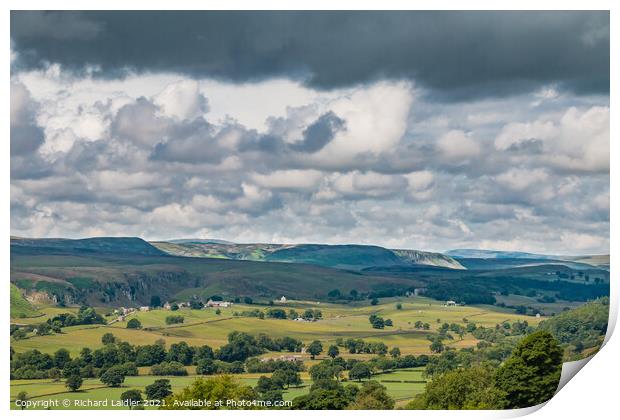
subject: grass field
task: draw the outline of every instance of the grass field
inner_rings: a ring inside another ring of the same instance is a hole
[[[428,354],[430,343],[426,336],[435,332],[443,322],[465,324],[464,319],[488,328],[505,321],[527,320],[532,326],[544,319],[510,313],[493,306],[468,306],[446,307],[442,302],[422,297],[381,299],[378,305],[369,305],[367,300],[348,304],[332,304],[307,301],[291,301],[275,306],[302,312],[308,308],[321,309],[324,318],[317,322],[307,322],[234,316],[233,312],[241,312],[256,309],[265,310],[266,306],[237,304],[229,308],[222,308],[219,316],[213,308],[200,310],[182,309],[176,311],[156,310],[135,313],[127,317],[125,321],[102,325],[85,325],[63,328],[63,333],[44,336],[30,336],[26,339],[10,341],[16,353],[34,349],[49,353],[65,347],[75,357],[83,347],[99,348],[103,334],[110,332],[120,339],[135,345],[151,344],[163,338],[167,345],[184,340],[191,345],[209,345],[216,349],[227,342],[227,335],[232,331],[242,331],[254,334],[265,333],[272,337],[292,336],[306,343],[313,340],[322,340],[325,349],[339,338],[360,338],[366,341],[382,341],[389,347],[400,347],[402,354]],[[121,393],[129,389],[142,389],[155,380],[148,367],[140,367],[140,376],[128,377],[121,388],[104,387],[97,379],[86,379],[80,392],[68,393],[63,383],[46,380],[11,380],[11,400],[21,391],[26,391],[32,400],[39,401],[70,399],[72,408],[85,408],[75,406],[73,400],[118,400]],[[373,380],[380,381],[400,407],[424,389],[422,369],[406,369],[373,376]],[[13,320],[23,324],[43,322],[47,317],[64,312],[76,312],[77,308],[63,308],[43,306],[36,309],[45,316]],[[311,382],[307,372],[302,372],[303,386],[286,390],[284,398],[291,399],[308,392]],[[189,377],[170,377],[175,393],[195,380],[195,366],[189,366]],[[392,319],[394,325],[381,330],[372,328],[368,320],[370,314]],[[444,343],[456,348],[473,346],[478,341],[470,335],[465,335],[462,340],[457,337]],[[241,381],[253,386],[262,374],[240,374],[235,376]],[[172,314],[184,316],[184,324],[166,325],[165,318]],[[126,322],[133,318],[138,318],[144,327],[140,330],[126,329]],[[301,355],[307,368],[327,356],[323,354],[311,361],[306,353]],[[362,359],[375,357],[369,354],[351,355],[341,349],[341,356]],[[432,326],[429,331],[415,329],[414,323],[419,320]],[[279,356],[278,352],[261,357]],[[403,307],[396,309],[397,302]],[[124,408],[107,406],[102,408]]]
[[[492,327],[505,321],[527,320],[531,325],[537,325],[543,318],[506,313],[493,306],[467,306],[447,307],[441,302],[422,297],[382,299],[379,305],[373,306],[366,301],[349,304],[333,304],[291,301],[278,307],[300,311],[310,307],[321,309],[324,319],[317,322],[299,322],[291,320],[267,319],[233,316],[233,312],[266,308],[255,305],[234,305],[230,308],[222,308],[219,316],[212,308],[200,310],[181,309],[175,312],[160,310],[135,313],[122,322],[105,325],[76,326],[64,328],[62,333],[44,336],[30,336],[26,339],[10,341],[13,348],[17,353],[32,349],[52,353],[63,346],[75,356],[84,347],[96,348],[101,346],[101,336],[110,331],[120,339],[136,345],[151,344],[162,338],[169,344],[185,341],[192,345],[208,344],[216,349],[226,343],[228,334],[232,331],[241,331],[253,334],[265,333],[273,337],[292,336],[304,342],[319,340],[328,345],[334,343],[337,338],[359,338],[370,341],[382,341],[390,347],[398,346],[402,353],[419,355],[429,352],[427,335],[435,331],[443,322],[464,324],[463,318],[482,326]],[[370,313],[394,320],[394,326],[380,330],[372,328],[368,320]],[[472,336],[467,335],[461,340],[457,337],[446,345],[458,348],[472,346],[477,342]],[[48,316],[61,312],[75,311],[76,308],[43,307],[39,309]],[[172,313],[185,317],[184,324],[166,325],[165,318]],[[126,322],[132,318],[140,319],[143,330],[126,329]],[[417,320],[431,324],[431,331],[417,330],[413,326]],[[43,322],[46,317],[18,319],[19,323]],[[396,303],[403,305],[401,310],[396,310]]]
[[[19,392],[25,391],[31,401],[45,401],[49,400],[58,401],[61,405],[63,400],[68,399],[70,403],[69,409],[81,409],[75,401],[97,400],[102,401],[106,400],[110,401],[106,409],[120,409],[124,407],[111,407],[111,400],[119,400],[122,393],[130,389],[138,389],[143,391],[146,386],[152,383],[157,379],[165,378],[170,380],[173,392],[178,392],[193,382],[199,376],[193,375],[182,377],[158,377],[146,375],[128,377],[120,388],[105,387],[98,379],[85,379],[81,390],[77,392],[68,392],[63,382],[54,382],[48,379],[38,380],[15,380],[10,382],[11,409],[18,409],[14,401]],[[374,375],[372,379],[381,382],[387,389],[388,394],[395,400],[397,406],[403,405],[424,389],[422,369],[405,369],[383,374]],[[284,400],[291,400],[298,396],[308,393],[312,382],[306,371],[301,373],[303,384],[299,387],[287,389],[283,394]],[[234,376],[241,382],[251,386],[255,386],[260,376],[269,374],[239,374]],[[65,408],[63,407],[49,407],[53,409]]]

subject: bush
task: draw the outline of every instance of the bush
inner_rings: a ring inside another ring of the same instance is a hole
[[[171,315],[166,317],[165,321],[167,325],[178,324],[180,324],[184,322],[184,317],[179,315]]]
[[[281,309],[272,308],[267,311],[267,317],[271,318],[280,319],[287,319],[287,316],[285,310]]]
[[[161,400],[172,394],[170,380],[166,379],[158,379],[152,384],[146,386],[145,391],[148,400]]]
[[[111,387],[118,387],[124,382],[125,378],[124,369],[119,366],[113,366],[105,371],[100,378],[101,382]]]
[[[163,362],[157,365],[153,365],[150,371],[152,375],[159,376],[187,376],[188,374],[187,370],[182,364],[178,362],[173,361],[171,362]]]
[[[66,380],[65,384],[68,389],[73,392],[77,391],[82,385],[82,378],[78,375],[73,375],[69,377]]]
[[[131,329],[140,329],[142,328],[142,324],[141,323],[138,319],[134,318],[133,318],[128,321],[126,328]]]

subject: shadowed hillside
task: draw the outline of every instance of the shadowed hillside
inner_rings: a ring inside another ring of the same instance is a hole
[[[100,237],[81,239],[58,239],[54,238],[36,239],[11,237],[11,253],[67,253],[78,254],[82,253],[86,254],[103,253],[134,255],[155,256],[165,255],[165,253],[140,238],[134,237]]]
[[[151,243],[161,250],[172,255],[257,261],[265,261],[313,264],[327,267],[357,269],[372,267],[379,267],[421,265],[444,267],[456,269],[465,269],[462,265],[454,259],[443,254],[413,250],[392,250],[377,246],[367,245],[284,244],[234,244],[223,241],[199,240],[183,240],[181,241],[155,242]]]

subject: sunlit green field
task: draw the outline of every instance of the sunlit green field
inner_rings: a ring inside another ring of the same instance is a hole
[[[122,393],[130,389],[136,389],[143,391],[146,386],[152,383],[157,379],[165,378],[170,380],[173,392],[177,392],[189,385],[198,377],[194,375],[182,377],[158,377],[146,375],[142,376],[127,377],[121,387],[117,388],[105,387],[98,379],[85,379],[81,390],[77,392],[68,392],[63,382],[53,382],[47,379],[39,380],[17,380],[11,381],[10,391],[11,397],[11,409],[18,409],[14,402],[18,393],[24,391],[28,394],[28,398],[33,401],[56,400],[61,404],[66,399],[71,401],[69,409],[78,409],[83,408],[76,405],[73,401],[98,400],[119,400]],[[386,387],[389,394],[396,402],[398,406],[402,405],[424,389],[422,369],[417,369],[406,369],[388,373],[375,375],[372,379],[380,382]],[[298,396],[308,393],[312,382],[307,373],[302,371],[303,384],[299,387],[291,388],[284,391],[284,400],[291,400]],[[251,386],[255,386],[260,376],[269,374],[240,374],[234,376],[241,382]],[[121,409],[124,407],[113,407],[109,405],[106,409]],[[404,381],[413,381],[408,383]]]
[[[226,343],[230,331],[242,331],[254,334],[265,333],[272,337],[292,336],[306,343],[313,340],[322,340],[325,349],[339,338],[359,338],[369,341],[382,341],[389,347],[399,347],[403,354],[429,354],[428,334],[435,332],[443,322],[464,324],[466,320],[489,328],[505,321],[527,320],[533,326],[545,319],[511,313],[492,306],[469,306],[447,307],[441,302],[421,297],[381,299],[378,305],[369,305],[368,301],[345,304],[335,304],[312,302],[289,302],[275,306],[302,312],[308,308],[321,309],[324,318],[317,322],[298,322],[293,320],[265,319],[236,316],[232,313],[256,309],[265,310],[266,306],[237,304],[229,308],[222,308],[218,315],[214,308],[199,310],[181,309],[177,311],[156,310],[134,313],[123,321],[104,325],[77,326],[64,328],[62,333],[43,336],[30,335],[26,339],[10,341],[13,349],[18,352],[34,349],[49,353],[65,347],[75,357],[83,347],[99,348],[103,334],[110,332],[120,339],[136,345],[151,344],[162,338],[167,345],[184,340],[191,345],[208,344],[216,349]],[[33,400],[58,399],[68,398],[72,400],[99,399],[117,400],[121,393],[129,389],[142,389],[155,380],[148,367],[140,367],[140,376],[128,377],[121,388],[104,387],[97,379],[86,379],[80,392],[68,393],[63,383],[46,380],[27,380],[11,381],[11,399],[24,390]],[[373,380],[379,380],[401,407],[424,388],[421,369],[407,369],[373,376]],[[53,315],[64,312],[75,312],[78,308],[62,308],[43,306],[38,309],[45,317],[19,319],[23,323],[38,323]],[[195,379],[195,367],[189,366],[189,377],[170,377],[174,391],[179,391]],[[290,399],[308,392],[311,382],[307,372],[302,372],[304,386],[285,391],[285,399]],[[381,330],[372,328],[368,320],[371,313],[393,320],[394,325]],[[477,342],[470,334],[461,339],[457,336],[444,343],[456,348],[473,346]],[[241,381],[253,386],[261,374],[234,375]],[[164,319],[171,314],[184,316],[184,324],[167,325]],[[139,319],[143,326],[141,330],[126,329],[126,322],[133,318]],[[304,362],[307,368],[326,357],[324,353],[314,360],[303,354]],[[375,357],[369,354],[350,355],[341,347],[341,356],[362,359]],[[430,331],[415,329],[414,324],[418,320],[431,325]],[[263,355],[267,357],[279,355],[275,353]],[[402,309],[395,308],[397,303],[402,304]],[[108,323],[116,317],[107,317]]]
[[[233,312],[256,309],[267,309],[263,306],[237,304],[230,308],[221,308],[221,314],[217,315],[214,308],[199,310],[181,309],[177,311],[155,310],[147,312],[138,312],[127,317],[125,321],[106,325],[77,326],[64,328],[62,333],[43,336],[30,335],[27,339],[10,341],[13,348],[18,353],[32,348],[51,353],[63,347],[76,356],[83,347],[97,348],[101,346],[101,336],[109,331],[120,339],[136,345],[151,344],[160,339],[164,339],[167,345],[185,340],[190,345],[208,345],[217,348],[226,343],[228,334],[232,331],[241,331],[253,334],[265,333],[273,337],[292,336],[304,342],[318,340],[331,345],[338,338],[359,338],[371,341],[381,341],[390,347],[399,347],[402,353],[418,355],[429,352],[428,331],[415,329],[414,325],[417,320],[431,324],[430,332],[436,331],[443,322],[464,324],[464,319],[485,327],[492,327],[505,321],[527,320],[531,325],[537,325],[543,318],[539,318],[500,311],[494,306],[469,306],[447,307],[441,302],[421,297],[382,299],[379,305],[373,306],[366,301],[346,305],[311,302],[291,302],[276,306],[301,312],[309,307],[321,309],[324,319],[317,322],[298,322],[293,320],[267,319],[233,316]],[[380,330],[372,328],[367,317],[373,313],[393,320],[394,326]],[[446,341],[447,345],[458,348],[475,345],[476,341],[471,335],[465,335],[462,340],[457,336],[451,341]],[[166,325],[165,318],[171,314],[182,315],[185,319],[183,324]],[[75,308],[58,308],[44,307],[39,309],[48,315],[75,310]],[[143,330],[126,329],[126,322],[132,318],[140,319]],[[401,303],[402,310],[396,310],[396,303]],[[35,322],[41,322],[47,317],[38,317]],[[30,319],[26,318],[19,320],[26,324]]]

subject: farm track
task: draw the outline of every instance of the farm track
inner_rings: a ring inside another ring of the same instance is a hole
[[[209,323],[213,323],[220,322],[232,319],[235,317],[223,317],[225,318],[220,318],[213,320],[208,320],[192,323],[184,324],[180,324],[172,326],[158,327],[148,327],[143,330],[147,331],[165,331],[171,329],[175,329],[195,326]]]

